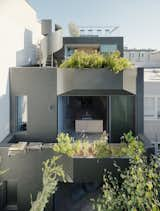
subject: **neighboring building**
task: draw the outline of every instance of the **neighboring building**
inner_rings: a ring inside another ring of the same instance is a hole
[[[137,67],[151,67],[153,62],[152,63],[151,54],[156,50],[150,49],[132,49],[124,48],[124,57],[128,59]]]
[[[160,66],[160,51],[155,51],[151,53],[150,58],[152,63],[152,67],[156,67],[159,68]]]
[[[145,68],[144,71],[144,133],[152,142],[155,148],[156,153],[160,153],[160,129],[159,131],[160,125],[160,94],[160,68],[159,70],[160,64],[160,51],[156,51],[152,49],[129,49],[125,48],[124,51],[124,57],[128,58],[136,67],[140,67]]]
[[[156,152],[160,152],[160,69],[153,68],[155,69],[145,69],[144,74],[144,133],[152,142],[155,146],[155,148]]]
[[[160,52],[153,49],[134,49],[124,48],[124,57],[129,59],[136,67],[151,68],[156,68],[160,67]]]
[[[9,68],[13,66],[20,66],[33,65],[37,64],[37,55],[38,57],[37,50],[38,44],[41,36],[40,29],[40,24],[37,19],[36,12],[25,0],[1,0],[0,7],[0,25],[2,26],[0,30],[0,38],[1,36],[0,43],[0,82],[0,142],[9,134],[10,130],[10,118],[9,103],[10,99],[9,92]]]

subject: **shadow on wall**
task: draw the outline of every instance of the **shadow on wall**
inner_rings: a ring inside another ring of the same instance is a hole
[[[10,114],[9,109],[10,109],[9,106],[9,80],[7,77],[7,80],[6,93],[2,95],[0,95],[0,142],[9,134],[10,130],[10,119],[9,112]]]
[[[24,49],[21,50],[16,52],[16,66],[29,66],[37,64],[37,46],[32,43],[33,42],[32,31],[31,31],[27,29],[25,29],[24,34]]]

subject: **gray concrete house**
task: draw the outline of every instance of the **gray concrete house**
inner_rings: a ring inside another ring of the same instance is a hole
[[[42,25],[42,33],[46,36],[42,42],[42,63],[43,67],[14,67],[10,68],[10,78],[9,82],[10,96],[10,135],[0,144],[0,153],[2,160],[1,169],[9,168],[9,172],[2,176],[2,183],[0,191],[1,197],[0,210],[11,210],[28,211],[30,207],[30,194],[32,194],[34,199],[41,186],[41,166],[43,161],[54,155],[50,147],[50,143],[56,142],[56,137],[59,132],[68,132],[74,137],[83,133],[90,134],[92,138],[97,134],[101,134],[105,129],[109,135],[109,142],[118,143],[124,132],[133,131],[136,136],[140,136],[145,142],[146,148],[151,149],[150,142],[143,137],[144,132],[143,107],[144,85],[144,74],[142,68],[138,69],[126,70],[118,74],[116,74],[106,69],[99,70],[95,69],[78,70],[78,69],[63,70],[52,66],[58,53],[62,56],[68,57],[75,48],[82,48],[88,51],[94,48],[98,49],[102,52],[112,52],[118,49],[123,56],[123,37],[65,37],[62,42],[61,28],[57,26],[54,34],[50,28],[50,21],[44,21]],[[97,181],[89,181],[85,183],[79,175],[80,183],[60,184],[58,192],[52,198],[46,210],[64,211],[69,210],[85,210],[79,204],[82,199],[82,195],[87,197],[89,192],[87,188],[88,183],[92,182],[92,190]],[[11,150],[11,144],[19,142],[27,142],[27,146],[23,145],[21,149]],[[86,168],[86,162],[84,162],[82,167]],[[64,54],[60,53],[64,48]]]

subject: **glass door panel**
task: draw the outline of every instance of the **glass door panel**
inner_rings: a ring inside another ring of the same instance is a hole
[[[111,122],[110,120],[111,128],[111,142],[120,142],[120,137],[125,133],[131,130],[134,132],[135,130],[135,97],[133,96],[124,95],[121,95],[117,96],[111,96],[111,100],[110,104],[111,108],[110,107],[111,117]]]

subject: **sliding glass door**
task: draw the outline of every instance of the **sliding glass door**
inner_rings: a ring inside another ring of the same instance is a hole
[[[106,96],[59,96],[58,99],[58,132],[68,132],[74,136],[76,132],[75,128],[76,130],[75,124],[77,120],[82,120],[87,122],[87,121],[91,120],[92,123],[95,120],[99,120],[102,122],[103,126],[102,131],[105,130],[108,132],[108,127],[109,129],[108,122],[109,115],[108,102],[108,97]]]
[[[86,122],[90,120],[94,123],[94,120],[100,120],[103,124],[103,132],[105,129],[108,134],[109,132],[109,141],[115,143],[120,142],[120,138],[123,134],[123,133],[127,132],[131,129],[135,133],[135,97],[127,95],[116,95],[112,96],[62,96],[58,97],[58,132],[67,132],[74,136],[77,134],[76,127],[76,121],[79,120],[82,122]]]
[[[115,143],[120,141],[120,137],[125,133],[131,130],[131,131],[135,132],[135,98],[134,96],[124,95],[118,95],[114,96],[111,96],[110,99],[110,122],[111,138],[111,142]]]

